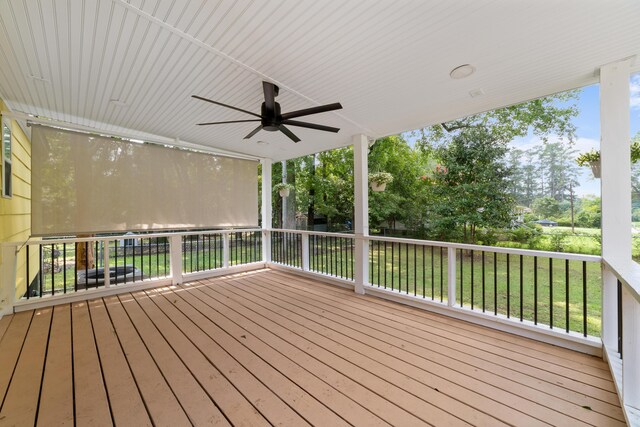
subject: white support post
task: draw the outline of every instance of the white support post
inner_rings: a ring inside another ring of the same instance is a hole
[[[600,67],[600,110],[601,132],[601,180],[602,212],[602,254],[604,259],[617,264],[630,262],[632,246],[630,147],[630,60],[625,60]]]
[[[448,274],[447,303],[450,308],[456,305],[456,249],[452,247],[448,247]]]
[[[103,246],[103,264],[104,284],[105,288],[110,287],[110,270],[109,265],[110,261],[109,246],[110,241],[106,240],[102,242]]]
[[[302,259],[302,265],[303,271],[309,271],[309,235],[307,234],[302,234],[301,237],[301,241],[302,249],[301,247]]]
[[[622,339],[623,357],[622,363],[623,367],[622,372],[622,395],[624,404],[640,411],[640,305],[638,302],[625,286],[622,286],[622,325],[623,335]]]
[[[178,285],[183,283],[182,258],[182,236],[178,235],[172,235],[170,238],[170,266],[172,281],[172,285]]]
[[[262,167],[262,203],[261,210],[262,232],[262,253],[263,261],[267,264],[271,262],[271,236],[270,231],[272,224],[272,191],[271,187],[272,177],[272,163],[271,159],[264,159],[261,161]]]
[[[618,343],[618,339],[617,284],[617,277],[606,265],[602,265],[602,283],[603,287],[602,294],[602,340],[605,347],[617,351]]]
[[[366,135],[359,134],[352,137],[353,144],[354,162],[354,201],[355,251],[355,269],[354,274],[355,288],[355,292],[359,294],[365,294],[364,285],[369,283],[368,252],[368,248],[369,244],[368,239],[369,234],[368,207],[368,139]]]
[[[2,246],[0,254],[0,317],[13,313],[13,307],[16,291],[17,252],[15,246]],[[25,282],[28,290],[28,278],[25,278]]]
[[[223,268],[228,268],[230,264],[229,259],[230,261],[230,233],[226,231],[223,235]]]

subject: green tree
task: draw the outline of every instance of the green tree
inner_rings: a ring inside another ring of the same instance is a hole
[[[559,201],[552,197],[544,197],[535,200],[532,207],[533,211],[540,217],[540,219],[556,218],[562,215],[562,208]]]

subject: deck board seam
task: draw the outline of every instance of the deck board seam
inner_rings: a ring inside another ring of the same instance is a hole
[[[34,313],[35,315],[35,309],[31,314],[31,316],[29,320],[29,324],[23,337],[17,357],[16,356],[14,367],[13,365],[12,373],[8,382],[4,395],[0,404],[0,413],[4,408],[4,404],[10,388],[13,380],[18,363],[22,354],[28,333],[29,330],[33,321]]]
[[[34,425],[37,425],[40,410],[40,406],[42,395],[42,390],[44,382],[45,374],[47,366],[47,358],[49,353],[49,349],[51,334],[51,330],[55,313],[54,307],[51,307],[51,316],[49,320],[49,325],[48,329],[47,338],[44,357],[42,363],[42,369],[40,382],[39,386],[38,397],[35,416]]]

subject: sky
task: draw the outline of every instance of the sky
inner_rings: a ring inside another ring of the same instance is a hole
[[[577,102],[579,114],[573,121],[576,126],[576,140],[573,147],[578,154],[594,149],[599,150],[600,144],[599,84],[581,88]],[[631,96],[630,133],[632,137],[640,131],[640,73],[631,76],[630,85]],[[579,197],[587,195],[600,195],[600,180],[593,177],[589,167],[583,167],[579,178],[580,186],[576,189],[576,193]],[[543,144],[540,140],[531,136],[515,140],[510,144],[515,148],[526,149]],[[549,140],[553,141],[559,139],[552,136]]]

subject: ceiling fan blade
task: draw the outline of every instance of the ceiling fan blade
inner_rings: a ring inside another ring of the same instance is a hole
[[[337,133],[341,129],[313,123],[311,123],[292,120],[283,120],[282,123],[288,125],[306,128],[324,131]]]
[[[262,128],[262,124],[261,124],[246,136],[245,135],[244,139],[249,139],[259,132]]]
[[[215,104],[221,106],[228,108],[248,114],[252,115],[256,117],[261,118],[261,116],[255,113],[235,107],[215,101],[202,97],[196,95],[192,95],[192,97],[197,99]]]
[[[210,125],[223,124],[236,123],[251,122],[255,122],[262,121],[259,119],[252,119],[248,120],[242,120],[226,121],[216,122],[200,123],[196,124],[199,126]]]
[[[278,94],[279,90],[275,84],[265,81],[263,81],[263,89],[265,102],[265,106],[268,111],[273,112],[275,109],[275,98]]]
[[[284,125],[280,125],[279,128],[279,130],[296,143],[300,141],[301,140],[286,127]]]
[[[282,114],[282,118],[283,120],[309,115],[325,112],[331,111],[338,110],[343,108],[340,103],[329,104],[295,111]]]

